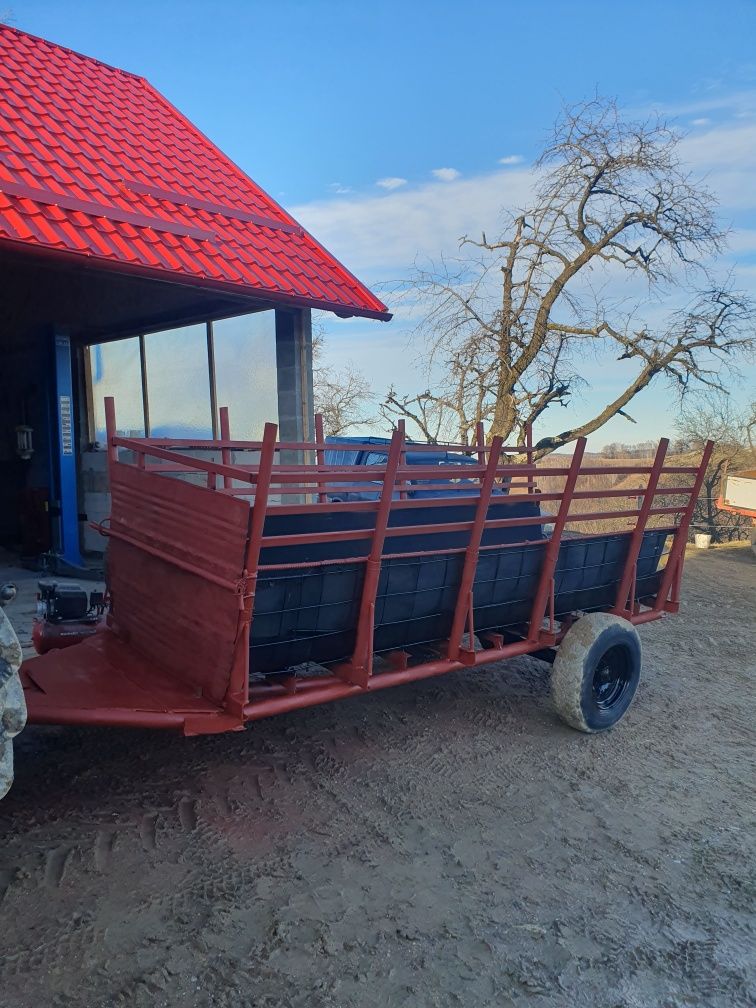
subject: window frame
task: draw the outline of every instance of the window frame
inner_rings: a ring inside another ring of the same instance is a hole
[[[213,319],[208,319],[182,326],[176,326],[144,333],[134,334],[138,340],[139,354],[139,372],[145,437],[150,438],[151,432],[149,385],[147,371],[146,348],[146,338],[157,333],[181,329],[204,324],[206,332],[207,374],[209,389],[212,439],[217,440],[220,436],[220,417],[218,403],[214,323],[229,318],[240,318],[262,312],[270,311],[274,313],[274,324],[277,334],[278,314],[276,308],[265,308],[255,312],[244,312],[236,315]],[[87,405],[87,427],[90,446],[97,444],[97,428],[90,352],[93,347],[121,341],[106,338],[87,342],[84,348],[84,371]]]

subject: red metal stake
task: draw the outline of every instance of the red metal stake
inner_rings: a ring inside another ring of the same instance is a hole
[[[639,511],[635,527],[630,539],[626,561],[612,612],[624,617],[633,612],[635,601],[635,573],[649,514],[653,506],[654,499],[669,443],[668,439],[664,438],[660,440]],[[633,589],[631,599],[630,594],[631,585]]]
[[[117,436],[117,428],[115,406],[115,401],[113,397],[106,397],[104,401],[106,428],[106,437],[108,460],[109,465],[118,461],[118,451],[117,447],[113,445],[113,438]]]
[[[572,501],[572,497],[579,474],[586,445],[586,438],[579,438],[576,443],[568,474],[566,478],[562,496],[551,537],[545,548],[542,568],[531,613],[528,640],[536,643],[541,638],[542,627],[561,544],[562,536]]]
[[[472,591],[479,555],[479,550],[494,484],[503,441],[502,437],[493,437],[487,466],[482,482],[464,561],[447,650],[447,656],[454,661],[459,655],[468,612],[472,612]],[[469,630],[472,635],[473,628],[471,624]]]
[[[400,461],[404,450],[404,432],[398,428],[392,436],[384,480],[376,514],[370,552],[367,559],[356,636],[355,648],[350,663],[335,668],[334,672],[347,682],[365,688],[372,673],[372,663],[375,605],[381,567],[381,560]]]
[[[245,566],[240,583],[240,612],[236,648],[225,701],[225,708],[232,715],[243,716],[245,706],[249,701],[249,647],[250,627],[253,615],[260,554],[276,447],[277,425],[266,422],[264,431],[254,498],[251,510],[250,530],[246,553]]]
[[[708,441],[705,446],[701,461],[691,493],[689,501],[677,530],[674,535],[674,540],[662,576],[659,590],[655,599],[653,609],[658,612],[667,609],[670,589],[673,583],[673,577],[679,585],[682,575],[684,553],[693,512],[699,496],[714,446],[714,441]]]

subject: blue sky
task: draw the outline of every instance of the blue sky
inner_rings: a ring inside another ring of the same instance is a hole
[[[272,195],[289,208],[358,275],[375,288],[403,278],[413,261],[452,252],[462,232],[495,229],[497,210],[528,198],[529,169],[563,100],[576,101],[598,90],[640,113],[659,107],[674,116],[688,135],[684,149],[693,171],[704,175],[721,197],[723,221],[735,229],[729,263],[742,287],[756,288],[756,3],[731,0],[725,5],[687,0],[625,4],[583,2],[416,2],[363,4],[350,2],[133,2],[121,5],[53,0],[0,0],[0,9],[13,24],[147,77]],[[417,352],[409,343],[410,325],[401,315],[395,323],[327,322],[329,357],[336,365],[348,358],[364,368],[380,392],[393,379],[409,391]],[[638,440],[669,431],[674,418],[664,385],[642,396],[637,427],[617,419],[598,440]],[[574,407],[553,417],[547,426],[563,429],[605,399],[624,378],[620,365],[587,370],[591,387]],[[753,394],[754,373],[734,393],[741,400]]]

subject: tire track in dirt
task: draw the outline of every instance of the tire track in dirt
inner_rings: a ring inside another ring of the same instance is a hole
[[[607,736],[585,738],[558,726],[548,703],[547,668],[531,660],[452,676],[259,723],[242,735],[184,741],[146,733],[32,730],[23,741],[24,760],[15,792],[0,807],[0,905],[6,930],[0,934],[2,1008],[158,1008],[282,1005],[298,1008],[384,1008],[424,1005],[639,1008],[742,1008],[755,997],[747,958],[754,938],[752,751],[753,626],[746,623],[756,608],[756,569],[714,553],[689,563],[689,603],[679,618],[643,628],[647,673],[629,719]]]

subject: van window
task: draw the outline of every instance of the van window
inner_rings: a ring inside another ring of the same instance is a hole
[[[330,449],[325,451],[324,456],[324,461],[325,465],[334,466],[352,466],[357,464],[359,451],[349,450],[340,450]]]

